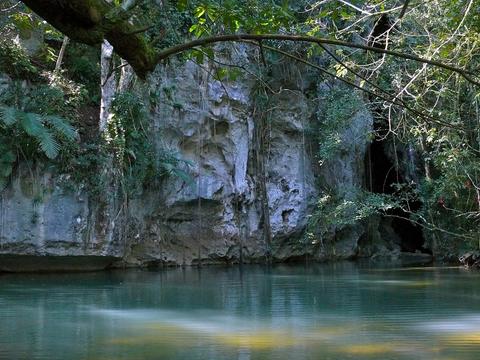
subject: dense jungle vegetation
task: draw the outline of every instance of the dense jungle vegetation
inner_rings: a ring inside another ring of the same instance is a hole
[[[387,188],[367,182],[354,201],[346,200],[338,193],[325,192],[318,201],[318,209],[311,221],[309,240],[316,242],[317,228],[340,227],[375,216],[405,217],[422,228],[429,247],[447,255],[451,249],[480,252],[480,7],[480,1],[431,0],[427,1],[393,0],[296,0],[175,0],[149,1],[61,0],[24,1],[4,0],[0,6],[0,82],[0,190],[6,187],[20,163],[54,170],[70,184],[88,184],[94,192],[104,180],[98,169],[114,162],[124,193],[141,192],[145,186],[157,186],[161,176],[179,176],[189,182],[182,158],[166,150],[161,159],[154,156],[149,134],[141,130],[147,120],[144,100],[127,91],[116,96],[111,107],[111,117],[106,127],[99,124],[98,112],[101,100],[101,47],[105,40],[113,46],[115,66],[108,70],[108,76],[121,72],[128,63],[142,82],[158,63],[167,62],[173,57],[213,65],[216,79],[227,81],[252,73],[263,85],[268,97],[270,80],[269,63],[279,58],[287,58],[308,68],[327,82],[338,84],[339,91],[326,99],[328,112],[316,128],[319,164],[341,151],[340,133],[356,107],[366,104],[376,120],[371,142],[382,141],[394,167],[389,172],[395,179]],[[215,44],[221,42],[244,42],[258,48],[259,61],[247,66],[217,61]],[[148,100],[154,103],[157,97],[151,92]]]

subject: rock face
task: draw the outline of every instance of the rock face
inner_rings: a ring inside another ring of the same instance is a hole
[[[107,256],[119,258],[124,254],[108,232],[110,220],[104,218],[105,214],[98,211],[93,201],[82,191],[76,193],[63,189],[59,184],[58,179],[47,173],[40,174],[32,173],[25,168],[21,168],[9,187],[3,191],[0,197],[0,254],[15,255],[44,256]],[[2,269],[2,262],[4,258],[0,257],[0,269]]]
[[[348,189],[362,184],[368,131],[372,128],[372,119],[366,110],[356,113],[343,135],[346,146],[336,158],[320,169],[315,158],[316,146],[309,129],[322,106],[307,91],[328,91],[313,79],[299,81],[286,78],[278,80],[277,92],[266,105],[260,101],[259,82],[253,76],[220,83],[191,61],[159,67],[140,91],[158,94],[157,106],[151,106],[152,130],[157,150],[174,152],[185,161],[185,170],[191,174],[191,184],[177,177],[166,178],[159,191],[150,190],[129,202],[127,210],[119,206],[100,206],[85,189],[71,192],[58,185],[58,178],[45,174],[29,175],[25,168],[0,197],[0,254],[112,256],[129,264],[186,264],[249,261],[260,261],[268,256],[279,262],[307,255],[320,261],[331,257],[348,258],[356,255],[359,240],[365,232],[364,226],[352,226],[337,233],[328,250],[320,246],[313,246],[305,241],[304,232],[322,185],[344,190],[345,196],[350,196]],[[238,47],[232,56],[236,63],[247,63],[249,59],[244,47]],[[40,199],[30,189],[39,184],[45,189]]]

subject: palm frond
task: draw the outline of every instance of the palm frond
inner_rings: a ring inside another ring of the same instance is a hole
[[[44,116],[43,119],[53,127],[53,129],[64,136],[69,140],[74,140],[78,138],[78,134],[75,128],[64,119],[60,117],[56,116]]]
[[[78,136],[76,130],[63,118],[56,116],[43,116],[39,114],[21,111],[12,107],[4,106],[0,106],[0,121],[4,123],[8,126],[17,123],[20,129],[24,131],[28,135],[32,137],[38,142],[40,150],[50,159],[57,157],[60,150],[60,145],[58,141],[58,135],[62,135],[68,140],[75,140]],[[0,167],[2,164],[2,157],[0,157]],[[0,168],[0,178],[3,172]],[[7,173],[7,167],[5,167],[5,174]],[[4,177],[9,176],[9,174],[3,176]],[[50,127],[45,126],[48,124]]]
[[[35,136],[39,143],[40,149],[44,152],[47,157],[51,159],[55,158],[58,154],[60,149],[60,145],[55,139],[53,135],[47,128],[43,127],[41,131]]]
[[[41,133],[44,128],[41,118],[39,115],[34,113],[18,112],[20,123],[23,129],[27,134],[31,136],[36,137]]]
[[[17,111],[15,108],[6,106],[0,106],[0,121],[2,121],[5,125],[9,126],[14,124],[17,120]]]
[[[20,123],[24,131],[29,135],[35,138],[38,142],[42,151],[48,158],[53,159],[58,155],[60,148],[59,144],[50,130],[43,125],[42,118],[39,114],[31,113],[23,113],[23,111],[20,115]]]

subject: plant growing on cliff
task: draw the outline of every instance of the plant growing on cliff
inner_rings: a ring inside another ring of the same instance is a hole
[[[39,72],[38,68],[34,66],[25,51],[21,47],[6,40],[0,40],[0,70],[11,76],[13,78],[30,79],[38,76]]]
[[[309,219],[306,234],[307,240],[314,245],[320,242],[323,246],[324,239],[329,233],[332,238],[331,235],[347,227],[363,221],[376,214],[384,214],[390,210],[401,206],[401,202],[393,196],[382,194],[371,193],[357,188],[353,188],[348,191],[350,195],[346,198],[345,193],[341,194],[333,192],[326,192],[318,199],[316,208]]]
[[[356,113],[365,108],[365,104],[361,100],[358,94],[346,88],[334,87],[327,94],[322,103],[321,109],[317,116],[313,131],[318,143],[318,151],[317,156],[320,165],[334,156],[342,149],[344,138],[343,134],[353,120]]]
[[[38,157],[41,153],[50,159],[57,158],[63,141],[72,141],[77,138],[77,134],[74,128],[64,119],[57,116],[49,115],[42,115],[23,111],[12,107],[0,106],[0,134],[2,141],[2,149],[0,149],[0,185],[5,183],[7,178],[12,172],[13,166],[17,158],[17,154],[29,154]]]
[[[76,117],[76,110],[83,99],[84,93],[82,87],[77,85],[58,75],[44,71],[33,65],[32,59],[27,55],[23,49],[14,44],[2,42],[0,46],[0,71],[4,71],[10,75],[0,93],[0,137],[2,145],[1,152],[1,181],[5,184],[15,165],[20,159],[31,162],[49,162],[53,159],[57,159],[61,149],[78,139],[78,134],[71,122]]]
[[[32,147],[35,151],[36,143],[38,146],[38,150],[51,159],[57,157],[60,149],[60,142],[62,137],[70,141],[74,140],[77,136],[75,129],[66,121],[58,116],[46,115],[42,115],[34,113],[21,111],[12,107],[0,106],[0,118],[6,131],[11,130],[14,136],[18,133],[23,133],[29,136],[32,142]]]
[[[105,138],[109,151],[113,152],[117,164],[125,180],[125,187],[129,193],[141,193],[144,188],[157,186],[163,176],[178,176],[187,183],[191,183],[191,178],[183,168],[188,168],[189,162],[182,160],[174,154],[164,149],[156,150],[153,145],[153,140],[149,135],[148,116],[146,112],[145,105],[138,95],[128,92],[123,92],[116,96],[112,104],[112,113],[107,125],[107,129],[105,133]]]

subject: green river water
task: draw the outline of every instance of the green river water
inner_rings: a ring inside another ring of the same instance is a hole
[[[209,267],[150,271],[132,270],[77,274],[0,274],[0,359],[93,359],[97,360],[130,359],[242,359],[424,359],[447,360],[480,359],[480,274],[459,268],[397,268],[362,266],[349,263],[328,265],[288,266]]]

